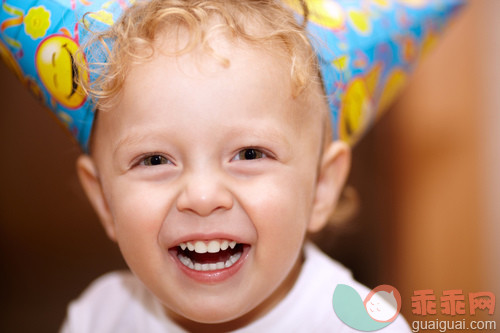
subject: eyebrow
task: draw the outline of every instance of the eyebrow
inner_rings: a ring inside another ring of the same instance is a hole
[[[118,140],[118,142],[114,145],[113,152],[113,156],[117,156],[116,155],[122,147],[126,146],[135,145],[151,137],[151,134],[139,134],[129,133],[129,134],[122,138]]]
[[[272,128],[257,128],[250,131],[245,131],[245,133],[250,133],[249,138],[255,138],[258,140],[270,140],[271,142],[281,144],[285,146],[285,150],[287,153],[291,151],[291,145],[285,136]],[[130,133],[119,140],[113,147],[113,156],[116,156],[121,148],[125,146],[135,145],[152,138],[150,137],[169,136],[163,131],[160,133],[154,131],[147,133]],[[228,125],[226,127],[231,127],[227,133],[227,137],[237,137],[241,136],[243,129],[239,126],[235,127]],[[258,142],[256,142],[257,146]]]
[[[251,137],[255,137],[258,140],[269,140],[273,143],[277,143],[283,145],[287,154],[291,152],[291,145],[288,139],[282,134],[280,132],[268,127],[269,128],[255,128],[250,131]],[[230,136],[241,136],[242,131],[241,128],[231,128],[228,132]]]
[[[273,129],[262,129],[256,128],[258,129],[252,129],[251,131],[251,135],[259,138],[266,139],[270,138],[274,141],[280,141],[288,145],[289,145],[289,143],[285,136],[278,132]],[[237,135],[241,134],[241,130],[235,129],[230,131],[232,135]]]

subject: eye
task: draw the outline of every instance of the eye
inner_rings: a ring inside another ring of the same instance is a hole
[[[260,150],[253,148],[249,148],[241,150],[240,150],[234,158],[234,160],[252,160],[267,157],[265,153],[264,153]]]
[[[168,159],[161,155],[151,155],[146,157],[141,161],[140,165],[150,166],[154,166],[164,164],[172,164],[172,162]]]

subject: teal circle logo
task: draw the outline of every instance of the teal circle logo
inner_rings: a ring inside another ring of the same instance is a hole
[[[340,320],[350,327],[360,331],[374,331],[386,327],[396,319],[401,309],[401,296],[397,289],[389,285],[381,285],[373,289],[366,297],[364,301],[354,288],[343,284],[338,284],[335,289],[332,302],[334,311]]]

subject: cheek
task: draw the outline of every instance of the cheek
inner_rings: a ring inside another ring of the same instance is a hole
[[[283,256],[282,261],[288,256],[295,258],[291,253],[298,253],[301,247],[311,212],[312,193],[311,184],[307,177],[301,177],[291,173],[283,173],[272,178],[262,180],[261,186],[253,186],[251,191],[247,191],[243,203],[256,229],[258,237],[258,246],[262,251],[259,255],[266,256],[273,252],[275,258]]]
[[[314,186],[311,178],[306,174],[301,174],[297,172],[292,172],[295,170],[290,170],[290,172],[276,176],[274,181],[267,182],[266,195],[261,195],[258,197],[262,199],[261,205],[265,207],[269,206],[268,214],[278,220],[282,220],[285,218],[290,223],[303,223],[308,221],[312,207],[313,197],[313,190]]]
[[[169,208],[165,197],[166,195],[160,186],[151,186],[137,185],[129,182],[125,185],[118,184],[114,188],[110,208],[113,215],[118,243],[124,251],[135,243],[135,251],[157,244],[158,235]]]
[[[295,226],[307,220],[311,206],[310,192],[301,180],[294,180],[283,175],[277,177],[259,180],[259,184],[250,185],[245,192],[245,206],[250,207],[253,223],[266,222],[262,225],[256,225],[257,229],[259,227],[272,230],[276,229],[284,232],[286,226]]]

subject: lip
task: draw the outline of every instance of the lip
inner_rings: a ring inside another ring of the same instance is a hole
[[[171,258],[175,263],[181,272],[182,272],[188,277],[198,282],[208,284],[214,284],[223,282],[227,280],[236,274],[241,268],[245,263],[248,258],[251,247],[251,245],[245,244],[243,247],[243,251],[241,256],[239,260],[229,267],[211,271],[198,271],[190,268],[181,263],[177,256],[177,250],[171,249],[168,251]],[[201,240],[203,238],[197,238]]]

